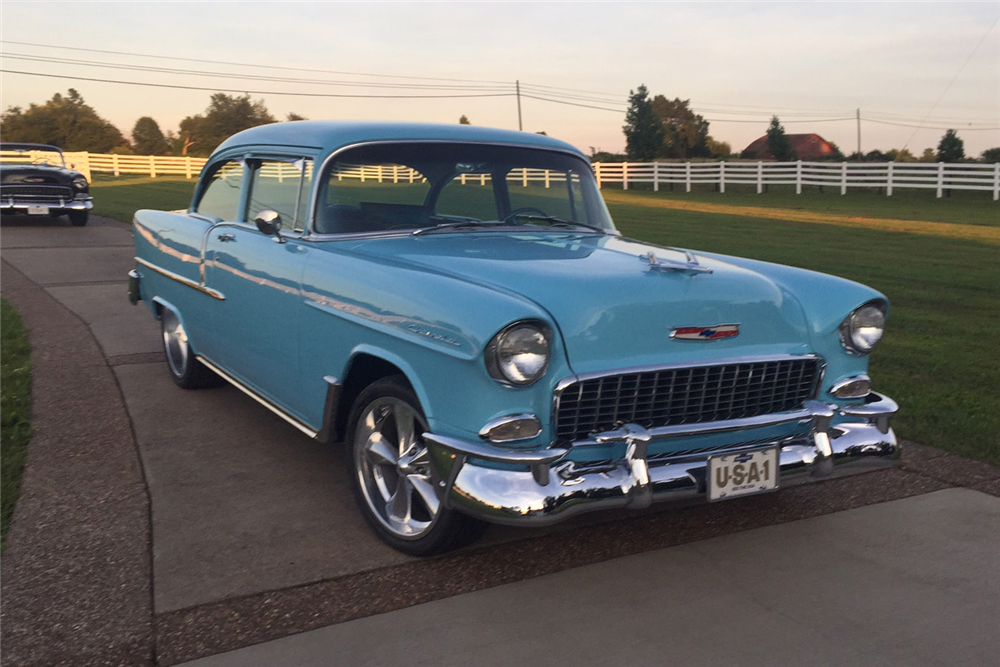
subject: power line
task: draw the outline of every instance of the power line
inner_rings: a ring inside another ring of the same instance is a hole
[[[219,64],[245,67],[262,68],[355,76],[420,80],[477,83],[507,84],[507,81],[432,77],[356,72],[272,65],[257,63],[251,63],[213,60],[130,52],[93,49],[0,39],[0,43],[4,43],[25,46],[116,55],[132,56],[202,63],[203,64]]]
[[[480,93],[432,95],[356,94],[318,93],[274,91],[265,91],[229,88],[208,87],[115,80],[92,77],[85,77],[4,69],[0,69],[3,73],[42,77],[138,86],[175,89],[267,95],[329,98],[367,98],[390,99],[444,99],[467,98],[502,97],[514,96],[514,92],[506,93]]]
[[[245,80],[357,87],[397,89],[440,90],[454,90],[505,91],[510,89],[509,85],[502,87],[494,85],[486,86],[477,85],[473,86],[459,85],[357,82],[252,75],[232,72],[212,72],[208,71],[113,63],[98,61],[56,58],[15,53],[0,53],[0,57],[16,60],[64,65],[82,66],[170,74],[177,74],[221,78],[231,78]]]
[[[925,123],[940,102],[957,79],[961,73],[990,33],[1000,20],[1000,15],[983,35],[972,51],[960,67],[951,80],[929,110],[927,116],[921,124]],[[914,129],[903,148],[905,149],[920,128],[919,126]]]
[[[956,124],[952,127],[937,127],[918,124],[893,122],[862,117],[862,121],[886,125],[932,130],[960,130],[964,132],[969,131],[993,131],[1000,130],[1000,126],[994,127],[962,127]],[[912,141],[913,135],[910,138]]]

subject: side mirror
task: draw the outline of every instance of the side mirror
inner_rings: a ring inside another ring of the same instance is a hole
[[[266,209],[261,211],[255,218],[254,221],[259,231],[264,234],[275,237],[274,240],[279,243],[285,242],[280,233],[282,223],[280,215],[275,210]]]

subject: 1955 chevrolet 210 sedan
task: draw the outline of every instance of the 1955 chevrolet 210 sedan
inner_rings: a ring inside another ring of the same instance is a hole
[[[897,405],[871,389],[867,357],[881,337],[889,304],[883,295],[855,282],[769,263],[630,241],[617,232],[583,153],[547,136],[464,126],[306,121],[261,126],[230,137],[210,156],[187,212],[138,211],[135,218],[136,267],[130,274],[130,299],[145,302],[160,321],[169,370],[176,384],[191,389],[226,379],[312,438],[344,443],[357,502],[378,537],[403,552],[427,556],[470,542],[491,522],[541,526],[593,509],[646,507],[659,500],[700,496],[712,501],[771,491],[800,475],[824,476],[843,464],[858,468],[890,464],[900,454],[889,420]]]

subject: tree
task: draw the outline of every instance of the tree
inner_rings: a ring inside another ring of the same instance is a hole
[[[48,101],[41,105],[31,104],[26,111],[19,107],[10,107],[0,117],[0,133],[5,141],[40,143],[56,145],[67,151],[109,152],[128,143],[120,131],[108,121],[100,117],[94,109],[88,105],[75,89],[70,88],[65,96],[57,93]]]
[[[458,122],[462,125],[469,125],[471,124],[469,120],[465,114],[461,115]]]
[[[937,157],[936,153],[933,148],[927,147],[923,152],[919,160],[920,162],[927,163],[933,163],[937,161]]]
[[[793,150],[783,127],[780,123],[779,119],[776,115],[773,116],[767,132],[767,143],[769,152],[775,160],[781,162],[794,160],[796,156]]]
[[[1000,147],[995,147],[985,150],[981,155],[981,160],[986,163],[996,163],[1000,162]]]
[[[657,95],[652,99],[651,104],[654,112],[664,127],[664,136],[661,148],[657,155],[661,157],[674,158],[709,157],[711,153],[708,147],[708,136],[709,123],[690,109],[690,101],[677,98],[669,100],[662,95]]]
[[[706,143],[706,147],[711,157],[718,158],[724,158],[730,156],[732,153],[731,145],[727,142],[720,142],[708,137]]]
[[[253,101],[248,94],[243,96],[232,96],[222,93],[216,93],[211,96],[209,105],[203,115],[188,116],[180,122],[180,135],[182,142],[182,154],[208,155],[223,141],[233,134],[252,127],[276,122],[276,118],[268,112],[262,100]]]
[[[886,152],[885,156],[888,161],[897,162],[916,162],[917,159],[908,149],[904,148],[902,149],[892,149]]]
[[[148,115],[137,119],[132,131],[133,149],[136,154],[145,155],[157,155],[165,153],[168,149],[168,144],[157,122]]]
[[[964,142],[959,138],[954,130],[950,129],[942,136],[937,149],[938,155],[938,161],[945,162],[959,162],[965,158],[964,147]]]
[[[301,115],[294,112],[289,112],[286,116],[286,122],[308,120],[307,118]]]
[[[634,92],[630,90],[629,99],[629,107],[626,114],[623,132],[626,137],[626,154],[630,159],[640,161],[649,161],[658,156],[664,140],[665,131],[662,123],[657,116],[648,97],[648,91],[645,85],[640,85]]]

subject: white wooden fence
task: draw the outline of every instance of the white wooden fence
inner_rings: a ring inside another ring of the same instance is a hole
[[[972,190],[992,192],[994,200],[1000,200],[1000,164],[960,163],[890,163],[722,161],[710,162],[593,163],[599,188],[609,184],[620,184],[624,190],[635,184],[651,184],[654,192],[663,187],[683,186],[688,193],[694,185],[715,185],[722,194],[730,185],[750,185],[760,194],[770,185],[794,185],[798,195],[804,186],[828,186],[846,194],[848,188],[884,188],[888,197],[899,188],[934,189],[939,199],[946,190]],[[205,158],[186,156],[147,156],[67,152],[65,160],[91,179],[92,173],[163,175],[182,175],[188,178],[196,177],[206,162]],[[412,182],[423,179],[422,175],[405,167],[386,165],[382,166],[348,167],[338,173],[338,177],[383,182]],[[540,169],[520,169],[508,175],[508,183],[534,184],[564,182],[566,174]],[[46,154],[2,152],[0,158],[3,162],[30,162]],[[485,185],[490,181],[488,175],[468,174],[460,177],[462,182]]]
[[[723,194],[728,185],[755,185],[757,193],[763,193],[767,185],[795,185],[797,195],[801,194],[803,186],[827,186],[839,189],[841,194],[846,194],[848,188],[871,187],[885,188],[886,196],[892,196],[894,189],[907,188],[935,189],[939,199],[946,189],[992,191],[994,200],[1000,199],[1000,164],[958,163],[906,163],[791,162],[735,162],[634,163],[595,163],[594,168],[599,186],[610,183],[622,185],[624,190],[637,183],[651,184],[656,192],[664,185],[683,185],[686,192],[690,192],[694,184],[715,184]]]

